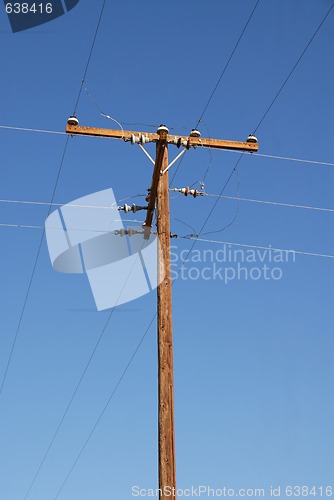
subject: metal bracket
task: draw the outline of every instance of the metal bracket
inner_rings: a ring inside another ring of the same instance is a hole
[[[174,163],[186,152],[186,149],[182,150],[168,166],[165,170],[161,171],[161,175],[165,174]]]

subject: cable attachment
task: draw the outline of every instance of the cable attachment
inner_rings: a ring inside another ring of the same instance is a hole
[[[144,231],[142,230],[136,230],[132,228],[130,228],[127,230],[123,228],[119,230],[115,230],[114,233],[115,235],[119,235],[122,237],[126,236],[127,235],[130,237],[137,234],[144,234]]]
[[[151,141],[148,136],[147,136],[143,134],[138,135],[138,136],[134,134],[131,134],[131,144],[133,145],[137,144],[144,145],[147,143],[151,142]]]
[[[182,137],[175,137],[173,141],[172,140],[172,144],[175,144],[179,149],[182,146],[186,148],[188,143],[188,141],[187,140],[183,140]]]
[[[187,196],[189,195],[194,197],[195,198],[198,196],[203,196],[206,194],[203,192],[199,191],[196,189],[191,189],[188,187],[184,187],[186,188],[174,188],[169,190],[171,191],[178,192]]]
[[[150,199],[151,188],[148,188],[147,190],[147,194],[145,199],[148,204]]]
[[[200,133],[197,129],[192,129],[189,135],[187,142],[187,149],[190,149],[191,145],[191,142],[190,138],[195,138],[200,139],[201,134]],[[198,145],[192,145],[195,149],[197,146]]]
[[[134,204],[131,205],[133,206],[130,206],[126,204],[123,205],[125,206],[118,206],[118,210],[122,210],[126,213],[130,212],[131,210],[134,214],[135,213],[140,210],[147,210],[148,208],[148,206],[138,206]]]

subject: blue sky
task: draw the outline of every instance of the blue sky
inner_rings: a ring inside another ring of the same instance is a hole
[[[297,254],[294,262],[281,263],[282,279],[234,279],[226,284],[220,279],[191,279],[189,273],[228,264],[217,262],[218,243],[197,242],[194,248],[203,261],[205,249],[213,251],[213,262],[188,262],[184,279],[178,279],[173,288],[176,453],[178,487],[206,485],[216,488],[265,488],[268,497],[270,486],[333,486],[333,467],[333,259]],[[133,130],[155,131],[155,126],[165,122],[173,133],[186,134],[195,126],[252,10],[255,1],[173,1],[164,6],[152,1],[107,2],[84,85],[103,111]],[[1,499],[23,500],[111,311],[97,312],[87,281],[84,276],[57,274],[51,266],[44,240],[1,398]],[[83,0],[71,12],[45,25],[13,35],[3,10],[0,18],[1,56],[1,125],[61,131],[74,108],[102,4]],[[261,1],[199,126],[203,136],[243,141],[253,132],[332,3],[328,0]],[[156,328],[153,323],[58,499],[102,500],[131,498],[131,487],[157,488],[157,369]],[[116,308],[49,454],[28,497],[32,500],[54,499],[156,311],[155,292]],[[260,153],[332,163],[334,74],[332,62],[334,16],[331,12],[257,132]],[[54,201],[62,204],[111,186],[117,199],[140,204],[144,198],[129,198],[144,193],[151,183],[152,166],[139,149],[121,141],[74,137],[69,140]],[[216,240],[334,255],[332,225],[333,213],[240,201],[238,216],[227,230],[202,237]],[[242,158],[238,167],[239,185],[234,175],[224,195],[333,209],[334,166],[296,162],[249,155]],[[0,199],[50,202],[65,146],[66,136],[1,129]],[[2,378],[20,317],[43,229],[1,227],[1,311],[0,362]],[[171,187],[198,186],[210,164],[204,187],[208,194],[219,194],[240,155],[230,152],[198,150],[187,152]],[[171,192],[171,232],[183,236],[200,229],[216,199],[208,197],[192,199]],[[0,223],[44,226],[49,206],[0,203]],[[76,112],[81,125],[116,128],[116,124],[101,116],[92,100],[83,92]],[[220,199],[203,232],[220,230],[234,218],[238,205],[236,200]],[[172,241],[174,260],[194,242],[176,238]],[[247,271],[262,265],[259,254],[255,263],[247,263]],[[170,146],[170,158],[178,151]]]

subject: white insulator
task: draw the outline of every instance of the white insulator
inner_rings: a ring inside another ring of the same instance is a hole
[[[258,143],[258,140],[256,136],[251,134],[250,134],[247,139],[246,142],[251,143]]]
[[[140,136],[139,143],[143,145],[144,145],[149,142],[150,142],[150,139],[146,136],[142,134]]]
[[[123,228],[119,230],[115,230],[114,233],[116,235],[121,235],[119,236],[124,237],[127,233],[127,231]]]
[[[194,137],[199,138],[201,135],[199,131],[195,129],[192,129],[189,135],[191,136],[189,137]]]
[[[123,209],[125,213],[127,213],[131,211],[132,209],[132,207],[126,204],[125,203]]]
[[[168,134],[169,133],[169,129],[163,124],[162,124],[158,127],[157,132],[159,134],[160,134],[164,132]]]
[[[68,119],[67,124],[71,126],[77,126],[79,123],[78,119],[74,116],[70,116]]]
[[[134,145],[140,142],[140,138],[137,136],[133,134],[131,136],[131,144]]]

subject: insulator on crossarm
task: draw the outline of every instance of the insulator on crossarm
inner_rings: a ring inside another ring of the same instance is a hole
[[[196,129],[192,129],[189,135],[191,136],[189,137],[194,137],[199,138],[201,136],[200,132]]]
[[[76,116],[70,116],[67,121],[67,124],[71,126],[78,126],[79,122]]]
[[[162,124],[158,127],[157,132],[157,134],[160,135],[163,133],[169,134],[167,133],[169,133],[169,129],[165,126],[167,125]]]
[[[140,142],[140,138],[134,134],[131,134],[131,144],[134,145],[139,143]]]
[[[139,139],[139,143],[143,145],[145,145],[145,144],[150,142],[150,139],[146,136],[143,134],[141,134]]]
[[[138,206],[134,204],[131,205],[133,206],[130,206],[126,204],[123,205],[125,206],[120,206],[119,205],[118,210],[123,211],[126,213],[130,212],[131,210],[134,214],[135,213],[140,210],[146,210],[149,208],[146,206]]]
[[[171,142],[177,146],[177,148],[178,148],[182,147],[180,146],[187,147],[187,140],[183,140],[182,137],[175,137],[173,141]]]
[[[194,197],[195,198],[198,196],[204,196],[205,192],[201,192],[196,189],[191,189],[188,187],[184,187],[186,188],[176,188],[172,189],[172,191],[179,192],[187,196],[189,195]]]

